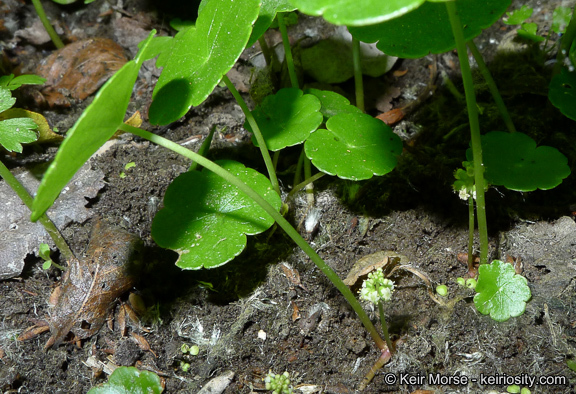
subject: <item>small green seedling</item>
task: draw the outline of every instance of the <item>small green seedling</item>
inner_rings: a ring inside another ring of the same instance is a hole
[[[496,321],[502,322],[507,320],[511,317],[517,317],[524,313],[527,301],[531,298],[531,291],[527,284],[526,278],[515,273],[514,267],[510,264],[495,259],[491,264],[484,264],[479,267],[478,281],[475,289],[477,293],[474,298],[474,303],[478,311],[483,314],[489,314],[492,319]]]
[[[464,278],[460,277],[459,276],[456,280],[456,282],[459,286],[464,287],[466,282]]]
[[[163,392],[163,385],[158,375],[149,371],[141,371],[134,367],[118,367],[110,376],[108,382],[92,388],[87,394],[102,394],[119,393],[142,394],[158,394]]]
[[[293,390],[290,384],[290,374],[286,371],[282,374],[275,374],[270,371],[267,375],[264,380],[266,390],[270,390],[274,394],[292,394]]]
[[[199,354],[199,347],[196,345],[189,346],[189,345],[184,343],[181,347],[181,352],[185,354],[188,353],[193,356],[195,356]]]
[[[129,170],[131,168],[136,167],[136,164],[133,162],[129,162],[124,166],[124,170]],[[119,176],[122,179],[126,177],[126,175],[125,171],[122,171]]]
[[[439,295],[444,297],[447,296],[448,292],[448,287],[445,285],[438,285],[436,288],[436,293]]]
[[[180,363],[180,367],[183,372],[187,372],[189,369],[191,365],[188,363],[184,361],[181,361]]]
[[[527,388],[526,387],[520,388],[520,386],[516,385],[511,385],[507,387],[507,392],[510,393],[529,394],[531,394],[531,391]]]
[[[45,261],[42,266],[43,270],[47,270],[52,266],[54,266],[59,269],[63,271],[67,269],[56,263],[51,259],[50,254],[50,249],[48,245],[42,242],[39,246],[39,256]]]
[[[521,8],[511,12],[507,12],[508,18],[503,20],[504,23],[508,25],[520,25],[520,27],[517,31],[518,36],[522,37],[522,38],[537,42],[545,41],[547,38],[537,34],[538,27],[536,23],[525,23],[525,21],[531,17],[533,12],[532,8],[524,4]],[[553,11],[551,30],[556,33],[559,34],[564,32],[571,18],[571,10],[567,7],[559,6]]]
[[[476,289],[477,285],[477,280],[473,278],[468,278],[465,283],[465,286],[470,289]]]
[[[18,117],[8,119],[0,120],[0,146],[10,152],[22,153],[22,144],[34,142],[38,139],[38,135],[36,131],[38,127],[36,123],[31,118]],[[12,97],[9,87],[0,86],[0,115],[11,108],[15,104],[16,99]]]

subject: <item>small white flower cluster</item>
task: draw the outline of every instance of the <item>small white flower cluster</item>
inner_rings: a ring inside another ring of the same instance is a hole
[[[380,301],[388,301],[391,299],[391,295],[395,287],[394,282],[388,279],[384,278],[383,272],[381,268],[369,274],[367,279],[363,282],[362,287],[359,292],[361,299],[376,304]]]
[[[289,372],[285,371],[282,375],[275,374],[270,371],[267,375],[264,380],[265,382],[265,386],[266,390],[271,390],[273,394],[292,394],[293,390],[290,386]]]
[[[465,201],[467,201],[469,198],[470,197],[470,193],[468,189],[464,186],[458,191],[459,197],[459,198]],[[476,197],[476,191],[475,184],[472,189],[472,196],[474,199],[475,201]]]

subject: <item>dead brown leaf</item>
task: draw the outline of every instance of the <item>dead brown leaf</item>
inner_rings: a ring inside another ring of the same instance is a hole
[[[352,288],[360,278],[379,268],[382,268],[384,272],[388,272],[397,265],[401,263],[407,263],[409,259],[405,256],[392,251],[381,251],[365,256],[356,262],[343,282]]]
[[[404,111],[400,108],[396,108],[389,111],[379,114],[376,118],[381,120],[386,124],[390,126],[395,124],[402,120],[403,119],[405,115]]]
[[[43,61],[36,71],[37,74],[47,79],[46,86],[42,92],[49,106],[69,106],[70,104],[62,92],[68,93],[72,98],[83,100],[98,89],[102,85],[118,70],[127,62],[127,58],[122,47],[112,40],[103,38],[93,38],[75,42],[53,53]]]
[[[157,359],[157,356],[153,350],[151,348],[148,342],[143,336],[136,334],[133,332],[131,332],[131,335],[136,343],[140,348],[141,349],[145,351],[150,351]]]
[[[86,258],[80,261],[72,260],[62,279],[61,289],[55,305],[50,311],[50,330],[52,335],[44,347],[58,346],[71,331],[78,339],[85,339],[95,334],[105,322],[109,311],[117,298],[133,286],[135,282],[135,270],[138,266],[140,261],[141,242],[139,238],[121,229],[98,223],[95,226],[87,252]]]

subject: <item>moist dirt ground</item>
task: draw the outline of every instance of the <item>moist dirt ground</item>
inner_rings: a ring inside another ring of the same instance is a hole
[[[189,167],[187,160],[139,138],[124,135],[88,163],[91,170],[104,172],[104,185],[95,198],[85,201],[92,217],[82,223],[71,223],[61,232],[79,257],[85,252],[93,226],[98,220],[127,230],[144,240],[146,267],[131,292],[140,295],[147,310],[122,333],[117,319],[86,340],[43,350],[49,335],[45,333],[27,341],[14,340],[28,327],[47,317],[49,296],[62,275],[55,267],[44,272],[41,259],[30,253],[21,275],[0,282],[0,389],[6,393],[83,393],[108,379],[104,364],[133,366],[158,373],[164,380],[166,393],[196,393],[212,379],[232,375],[217,392],[234,393],[265,392],[263,379],[270,370],[276,373],[289,372],[296,392],[353,393],[380,354],[341,294],[280,229],[249,238],[247,249],[232,262],[213,270],[183,271],[175,266],[176,254],[157,247],[150,235],[151,222],[171,181]],[[456,285],[455,278],[465,276],[468,268],[457,257],[467,251],[468,208],[452,190],[453,174],[464,159],[469,137],[465,107],[433,72],[435,91],[394,128],[406,141],[397,168],[388,175],[355,184],[326,176],[314,184],[315,203],[311,206],[303,192],[296,197],[288,216],[323,259],[344,279],[357,259],[382,250],[404,255],[408,263],[431,279],[432,284],[447,284],[449,292],[440,305],[432,299],[424,282],[410,273],[395,273],[396,291],[384,311],[397,351],[363,392],[410,393],[414,392],[465,393],[505,392],[507,385],[482,379],[522,376],[546,379],[531,388],[532,393],[573,393],[576,389],[576,374],[566,364],[576,358],[576,182],[573,174],[554,190],[519,193],[496,187],[487,192],[491,259],[512,259],[527,280],[533,295],[523,315],[499,323],[479,313],[473,305],[473,291]],[[485,54],[518,129],[567,155],[571,168],[575,167],[574,122],[563,118],[547,101],[547,83],[554,54],[543,55],[537,48],[513,42],[512,27],[497,23],[476,40]],[[263,165],[243,126],[244,116],[228,91],[218,86],[206,102],[167,127],[152,127],[145,121],[157,72],[150,66],[141,73],[127,115],[140,110],[146,128],[196,151],[212,126],[217,126],[210,158],[232,158],[263,171]],[[128,0],[61,6],[44,1],[49,16],[58,22],[66,38],[111,37],[133,55],[137,42],[153,27],[163,34],[173,34],[167,23],[174,15],[185,15],[178,2],[151,3]],[[408,71],[365,80],[367,86],[387,86],[398,90],[390,104],[398,108],[414,101],[430,82],[430,64],[462,91],[455,53],[397,62],[392,71]],[[36,15],[31,5],[18,0],[0,1],[4,20],[1,31],[4,57],[21,72],[32,72],[53,49],[50,43],[36,44],[25,38],[14,39],[16,31],[32,25]],[[51,125],[65,133],[92,99],[73,101],[72,107],[44,109],[22,96],[19,105],[43,113]],[[58,146],[32,146],[16,157],[2,154],[2,159],[14,172],[38,167],[53,157]],[[486,88],[478,78],[477,86],[483,131],[504,129]],[[246,51],[230,76],[250,104],[251,58],[259,52],[256,46]],[[299,152],[294,149],[283,155],[281,181],[287,192]],[[535,2],[535,19],[546,32],[556,1]],[[368,91],[368,111],[375,115],[374,103],[383,96],[382,90]],[[199,346],[197,356],[181,352],[182,344]],[[306,34],[296,25],[289,31],[295,42]],[[332,87],[351,96],[352,86],[349,82]],[[313,26],[320,22],[300,15],[300,25]],[[125,293],[112,309],[118,313],[129,297]],[[468,376],[469,384],[451,384],[454,376]],[[375,324],[379,321],[378,312],[366,307]],[[278,34],[272,30],[267,40],[277,40]]]

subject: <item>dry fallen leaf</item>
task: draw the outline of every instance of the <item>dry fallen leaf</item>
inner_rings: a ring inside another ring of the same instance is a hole
[[[292,267],[287,263],[282,263],[280,266],[283,272],[289,281],[296,286],[300,287],[306,291],[308,291],[301,283],[299,273],[297,270]]]
[[[401,108],[396,108],[389,111],[379,114],[376,118],[381,120],[386,124],[390,126],[395,124],[402,120],[404,118],[405,114]]]
[[[343,282],[350,287],[354,287],[359,278],[367,275],[371,272],[381,267],[385,273],[390,271],[395,266],[401,263],[407,263],[409,259],[405,256],[392,251],[380,251],[375,253],[365,256],[356,262]]]
[[[151,348],[148,342],[143,336],[134,333],[134,332],[130,332],[133,338],[136,343],[140,348],[141,349],[145,351],[149,351],[153,354],[156,359],[158,357],[157,356],[153,350]]]
[[[122,47],[112,40],[103,38],[93,38],[75,42],[53,53],[43,61],[36,71],[37,74],[47,79],[45,88],[41,91],[50,106],[69,106],[70,104],[62,92],[69,93],[72,98],[83,100],[98,89],[102,85],[118,70],[127,62],[127,58]]]
[[[52,335],[44,347],[58,346],[71,331],[79,339],[85,339],[95,334],[105,322],[108,312],[117,298],[133,286],[135,282],[135,271],[141,260],[141,242],[139,238],[119,228],[108,226],[98,222],[95,226],[85,258],[80,261],[76,260],[71,261],[68,268],[63,277],[60,293],[55,306],[49,311],[50,315],[49,324]]]

